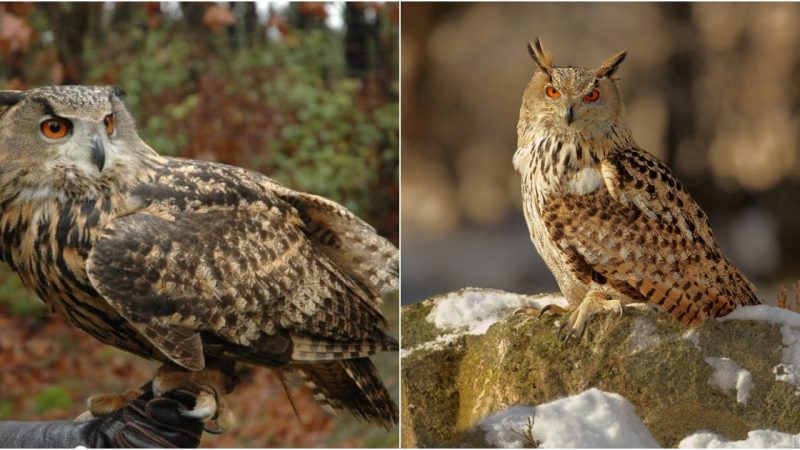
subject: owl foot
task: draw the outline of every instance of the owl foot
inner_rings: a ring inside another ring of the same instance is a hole
[[[225,393],[231,391],[226,388],[226,376],[221,371],[207,368],[199,371],[189,371],[169,365],[165,365],[160,368],[153,381],[153,395],[158,396],[165,392],[179,388],[183,388],[198,393],[194,408],[180,413],[184,416],[205,421],[213,421],[212,425],[206,425],[205,431],[214,434],[219,434],[229,430],[235,426],[236,421],[235,416],[227,404]]]
[[[141,396],[144,392],[142,389],[132,389],[120,394],[106,394],[94,395],[87,400],[88,411],[81,414],[76,420],[81,421],[109,414],[114,412],[124,407],[131,401]]]
[[[616,313],[621,317],[623,311],[622,302],[619,300],[612,300],[606,299],[604,294],[597,290],[591,290],[584,298],[580,305],[571,312],[567,321],[561,324],[557,333],[557,340],[564,345],[573,337],[581,340],[593,316],[598,313],[609,311]],[[561,334],[566,328],[566,333],[562,339]]]

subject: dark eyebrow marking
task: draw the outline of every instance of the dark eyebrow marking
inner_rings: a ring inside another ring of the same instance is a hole
[[[46,99],[39,97],[32,97],[31,100],[41,105],[44,109],[45,113],[50,115],[57,116],[51,104]]]

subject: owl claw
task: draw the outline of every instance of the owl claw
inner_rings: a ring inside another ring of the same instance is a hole
[[[571,338],[575,337],[580,341],[586,333],[588,326],[594,315],[600,312],[607,311],[617,312],[621,318],[623,308],[620,300],[607,300],[600,291],[590,291],[579,305],[569,313],[568,319],[559,326],[557,333],[557,340],[563,347]],[[566,328],[567,332],[562,338],[561,334]],[[549,308],[544,308],[542,312]]]
[[[229,407],[225,397],[224,376],[221,372],[211,369],[195,372],[191,372],[179,369],[175,369],[165,365],[161,369],[154,380],[153,387],[154,395],[158,395],[162,392],[182,388],[197,393],[195,405],[192,409],[179,412],[182,416],[208,422],[204,427],[205,431],[214,434],[220,434],[233,428],[236,422],[235,416]]]

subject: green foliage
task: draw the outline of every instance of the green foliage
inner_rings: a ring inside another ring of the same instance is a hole
[[[23,317],[40,317],[44,314],[45,306],[37,296],[25,287],[17,276],[11,272],[7,266],[4,265],[0,267],[0,306],[5,306],[12,316]]]
[[[170,28],[143,31],[134,27],[118,40],[142,47],[138,52],[109,51],[105,43],[95,43],[86,50],[93,61],[85,82],[102,84],[109,73],[117,72],[120,86],[128,93],[126,102],[133,112],[143,139],[161,154],[196,157],[214,155],[221,161],[249,167],[263,172],[294,189],[310,192],[337,200],[373,224],[388,224],[383,233],[396,234],[397,191],[399,156],[399,108],[396,82],[389,87],[389,94],[369,91],[365,80],[348,76],[345,65],[342,33],[329,30],[311,30],[291,36],[283,41],[262,43],[232,52],[215,40],[204,51],[183,39],[175,39]]]
[[[68,408],[71,404],[71,400],[67,392],[63,388],[56,386],[51,386],[42,391],[35,399],[35,407],[38,412],[43,412],[54,409]]]
[[[0,402],[0,420],[7,420],[13,418],[13,405],[11,401],[5,400]]]

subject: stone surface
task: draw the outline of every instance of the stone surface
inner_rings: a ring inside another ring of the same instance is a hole
[[[685,437],[702,429],[732,440],[746,439],[750,430],[769,429],[795,434],[800,433],[800,393],[794,386],[777,380],[773,369],[781,364],[783,348],[781,326],[757,321],[710,321],[690,331],[666,313],[626,307],[623,316],[602,315],[595,318],[583,339],[563,346],[556,341],[557,324],[565,318],[557,315],[534,316],[507,312],[505,318],[491,325],[484,334],[459,334],[459,330],[437,328],[428,317],[441,299],[468,292],[463,290],[404,307],[402,313],[402,442],[405,447],[461,446],[488,446],[475,423],[493,413],[515,405],[536,405],[579,393],[594,387],[621,395],[634,405],[637,413],[661,446],[675,447]],[[747,371],[753,379],[746,405],[738,402],[736,390],[724,390],[709,381],[716,370],[704,360],[709,357],[730,359]],[[471,296],[485,291],[488,299],[500,292],[492,290],[469,289]],[[544,296],[519,296],[533,305]]]

